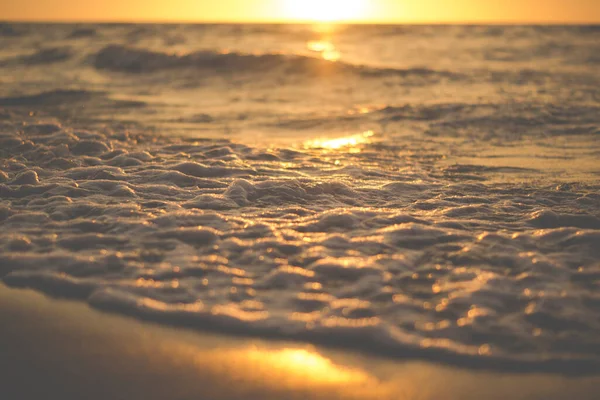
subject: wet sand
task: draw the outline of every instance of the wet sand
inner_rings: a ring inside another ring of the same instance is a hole
[[[413,361],[395,361],[297,343],[237,338],[200,332],[172,329],[94,310],[81,303],[53,299],[29,290],[12,289],[0,284],[0,398],[8,400],[43,399],[174,399],[218,400],[223,399],[442,399],[560,399],[575,398],[581,400],[597,398],[600,377],[567,378],[559,375],[503,374],[465,370]]]

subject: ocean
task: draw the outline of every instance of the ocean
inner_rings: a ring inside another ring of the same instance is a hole
[[[97,308],[165,324],[239,335],[296,340],[345,348],[398,359],[423,359],[452,365],[518,372],[557,372],[571,375],[600,373],[600,26],[413,26],[138,24],[0,24],[0,276],[8,286],[32,288],[53,296],[80,299]]]

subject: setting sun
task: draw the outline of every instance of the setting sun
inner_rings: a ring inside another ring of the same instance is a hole
[[[83,21],[106,22],[115,21],[132,22],[136,21],[157,22],[173,21],[235,23],[249,22],[254,23],[295,23],[300,22],[335,23],[339,22],[350,23],[508,23],[572,23],[579,22],[598,23],[600,19],[600,9],[597,5],[597,0],[522,0],[518,2],[489,2],[477,0],[431,0],[411,1],[389,0],[218,0],[130,0],[125,2],[117,0],[85,3],[75,0],[21,0],[17,1],[0,1],[0,20],[38,21]]]
[[[307,21],[333,22],[337,21],[360,20],[362,16],[366,11],[367,7],[367,0],[285,0],[284,7],[285,14],[289,19]]]

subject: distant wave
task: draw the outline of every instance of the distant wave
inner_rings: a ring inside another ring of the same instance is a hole
[[[57,104],[74,103],[91,99],[96,93],[84,90],[54,90],[46,92],[31,95],[4,97],[0,98],[0,106],[36,106]]]
[[[376,112],[380,121],[385,124],[400,123],[407,121],[425,121],[430,122],[427,134],[433,136],[464,136],[477,137],[488,140],[500,138],[504,140],[520,139],[525,136],[530,137],[580,135],[597,135],[600,131],[600,107],[594,105],[578,106],[567,104],[504,103],[494,104],[441,103],[437,104],[415,106],[411,105],[397,106],[389,106]]]
[[[20,36],[23,34],[22,30],[17,28],[14,24],[6,23],[0,23],[0,37],[15,37]]]
[[[95,55],[94,66],[99,69],[131,73],[145,73],[178,68],[189,68],[208,69],[218,73],[261,72],[278,70],[290,74],[308,74],[313,75],[347,73],[366,77],[399,76],[413,76],[425,78],[461,78],[460,74],[448,71],[439,71],[427,68],[410,68],[406,69],[380,68],[329,61],[323,59],[298,55],[271,53],[264,54],[226,53],[207,50],[181,55],[119,45],[109,45]]]
[[[104,107],[114,110],[119,109],[142,108],[146,106],[145,102],[134,100],[114,99],[108,96],[106,92],[70,89],[60,89],[39,93],[16,96],[0,97],[0,107],[14,107],[18,108],[23,107],[41,107],[47,110],[54,108],[60,109],[65,108],[69,108],[89,102],[93,102],[93,109],[101,109]]]
[[[72,57],[72,50],[68,47],[54,47],[52,48],[45,48],[35,52],[35,53],[20,58],[20,61],[28,65],[35,65],[48,64],[65,61]]]
[[[93,37],[97,36],[97,31],[95,28],[91,27],[84,26],[84,27],[75,28],[68,36],[67,38],[70,39],[77,39],[84,38]]]
[[[30,54],[7,58],[7,59],[0,60],[0,67],[10,67],[15,68],[25,66],[45,65],[68,61],[73,55],[72,50],[68,47],[54,47],[50,48],[44,48],[36,51]]]

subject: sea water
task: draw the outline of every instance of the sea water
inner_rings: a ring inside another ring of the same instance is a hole
[[[237,334],[322,343],[399,358],[420,358],[458,365],[517,371],[552,371],[572,374],[600,372],[600,28],[596,26],[346,26],[324,25],[80,25],[0,24],[0,275],[7,285],[33,288],[52,295],[81,299],[96,307],[163,323]]]

